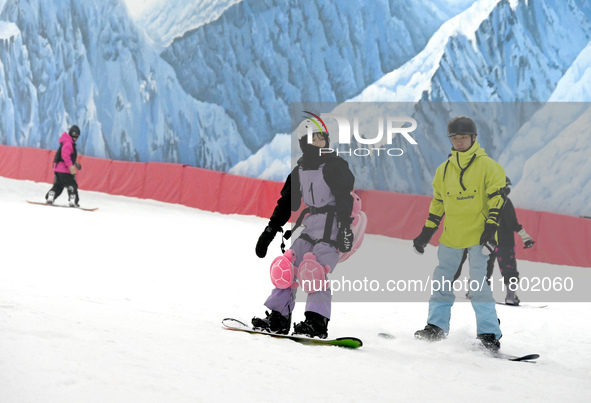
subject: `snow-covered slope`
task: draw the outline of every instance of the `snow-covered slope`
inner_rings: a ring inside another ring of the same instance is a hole
[[[76,123],[83,129],[78,151],[93,156],[136,161],[156,161],[179,162],[213,169],[226,170],[250,154],[237,132],[234,123],[220,106],[197,101],[183,91],[173,71],[146,42],[129,17],[119,0],[104,2],[50,2],[38,0],[17,1],[8,0],[0,10],[0,34],[3,39],[0,43],[0,90],[4,95],[0,103],[0,142],[10,145],[49,148],[55,148],[60,134],[70,125]]]
[[[502,349],[508,353],[541,353],[537,364],[518,363],[490,358],[476,348],[474,314],[470,304],[457,301],[453,308],[450,336],[440,343],[426,343],[415,340],[412,333],[425,325],[427,303],[334,302],[329,331],[331,336],[357,336],[365,342],[359,351],[298,345],[289,341],[222,330],[221,319],[230,316],[245,320],[264,313],[263,302],[271,288],[267,270],[275,254],[279,253],[278,241],[272,244],[268,258],[257,259],[253,247],[266,219],[205,212],[177,205],[81,191],[81,203],[101,208],[93,213],[25,204],[24,199],[40,199],[50,185],[0,178],[1,209],[12,213],[4,217],[0,241],[3,246],[0,271],[0,400],[4,403],[38,402],[51,403],[207,402],[230,401],[253,402],[319,402],[466,401],[497,402],[521,400],[587,402],[590,394],[591,351],[589,347],[589,303],[551,303],[545,310],[497,306],[503,332]],[[367,236],[361,249],[333,273],[337,279],[346,267],[365,274],[365,259],[378,257],[392,279],[398,280],[398,273],[412,271],[417,278],[431,274],[436,261],[436,248],[429,247],[421,258],[413,253],[409,242],[377,236]],[[47,231],[61,221],[74,222],[68,254],[59,255]],[[563,276],[570,268],[537,264],[519,261],[521,276],[534,275],[544,268],[551,268]],[[303,320],[303,304],[298,304],[292,320]],[[389,332],[394,339],[380,339],[378,332]]]

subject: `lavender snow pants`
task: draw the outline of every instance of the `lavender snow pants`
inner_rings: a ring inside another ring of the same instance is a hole
[[[332,245],[322,242],[317,244],[313,244],[301,238],[299,238],[293,242],[291,249],[295,252],[296,256],[295,267],[299,266],[305,253],[312,252],[318,261],[322,266],[329,265],[331,274],[334,269],[339,259],[339,254],[337,249]],[[284,316],[289,315],[293,310],[295,306],[295,300],[297,289],[283,289],[275,288],[265,302],[265,306],[270,309],[280,312]],[[308,294],[305,311],[312,311],[330,319],[331,313],[331,303],[332,297],[330,288],[329,289]]]

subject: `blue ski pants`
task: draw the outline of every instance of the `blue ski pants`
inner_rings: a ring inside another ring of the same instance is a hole
[[[464,249],[454,249],[440,243],[438,253],[439,265],[435,268],[433,276],[433,291],[429,302],[428,323],[439,327],[449,334],[451,311],[455,298],[453,290],[453,280],[462,259]],[[470,277],[471,283],[470,290],[472,306],[476,315],[477,329],[477,334],[493,333],[499,340],[502,336],[496,311],[495,304],[490,286],[487,281],[487,266],[488,256],[482,254],[482,248],[479,244],[468,248],[468,257],[470,269]]]

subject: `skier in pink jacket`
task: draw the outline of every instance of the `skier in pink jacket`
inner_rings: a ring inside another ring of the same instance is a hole
[[[68,193],[68,201],[70,207],[79,207],[78,187],[75,176],[82,166],[76,161],[77,157],[76,142],[80,135],[80,130],[78,126],[73,125],[68,132],[64,132],[59,139],[59,147],[54,158],[54,180],[53,185],[45,197],[48,204],[53,204],[54,200],[62,193],[65,187]]]

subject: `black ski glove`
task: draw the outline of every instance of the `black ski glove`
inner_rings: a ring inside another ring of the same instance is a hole
[[[483,247],[481,252],[485,255],[490,255],[496,249],[497,245],[495,235],[497,231],[497,224],[487,223],[486,222],[485,227],[480,239],[480,243]]]
[[[268,225],[262,233],[259,238],[255,248],[256,254],[259,258],[263,258],[266,256],[268,247],[274,238],[278,230]]]
[[[522,239],[522,240],[524,243],[524,249],[530,248],[534,245],[535,241],[533,241],[532,237],[523,229],[521,229],[518,233]]]
[[[416,237],[413,241],[413,247],[416,252],[417,253],[422,255],[424,253],[424,249],[430,241],[432,237],[435,233],[439,227],[432,227],[434,228],[424,226],[420,235]]]
[[[353,233],[350,227],[351,221],[341,221],[338,223],[337,242],[338,248],[342,253],[346,253],[352,251],[354,237]]]

